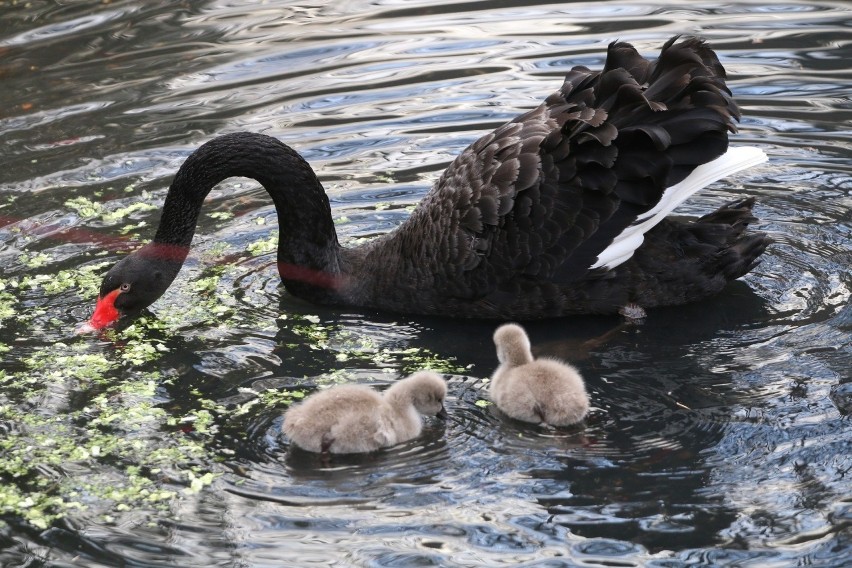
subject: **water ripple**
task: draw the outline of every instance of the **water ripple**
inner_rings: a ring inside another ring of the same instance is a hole
[[[650,56],[674,33],[700,33],[717,48],[745,117],[735,143],[760,145],[771,163],[709,188],[678,212],[696,216],[746,194],[757,198],[755,227],[774,239],[759,268],[710,302],[655,312],[642,327],[608,329],[617,322],[592,318],[529,327],[541,352],[574,360],[586,377],[594,408],[583,426],[553,431],[514,422],[487,404],[486,379],[496,364],[488,325],[319,309],[293,299],[280,288],[274,252],[248,253],[249,245],[268,240],[276,230],[275,211],[257,184],[231,180],[219,186],[207,200],[192,254],[178,281],[154,307],[153,315],[179,314],[198,300],[192,286],[216,275],[215,305],[234,315],[225,326],[210,325],[209,314],[188,315],[174,336],[163,339],[164,357],[120,371],[168,377],[156,394],[167,408],[197,389],[216,404],[250,409],[224,425],[208,450],[220,477],[200,494],[182,493],[165,516],[143,506],[113,523],[96,503],[41,532],[13,520],[0,519],[0,565],[174,566],[278,565],[289,556],[310,563],[561,566],[572,565],[669,566],[847,563],[849,430],[845,407],[851,358],[852,170],[849,158],[849,7],[841,2],[640,3],[620,1],[555,4],[380,0],[264,4],[243,0],[157,5],[128,1],[2,5],[0,135],[6,166],[0,173],[0,297],[10,296],[24,316],[2,322],[0,373],[21,371],[37,353],[78,349],[67,330],[91,311],[91,296],[74,288],[55,293],[20,285],[29,276],[54,278],[60,271],[112,261],[151,236],[159,212],[139,210],[122,219],[80,213],[67,202],[84,197],[111,213],[139,203],[160,203],[176,167],[196,146],[219,133],[244,129],[271,133],[298,149],[316,168],[326,186],[342,242],[377,235],[400,224],[454,155],[482,134],[546,98],[572,65],[602,66],[606,43],[626,39]],[[448,377],[450,421],[429,423],[423,438],[372,455],[339,457],[330,463],[290,447],[280,432],[282,410],[250,405],[265,390],[307,389],[332,379],[384,385],[414,369],[404,357],[370,358],[379,350],[400,351],[422,348],[467,370]],[[57,388],[25,407],[34,416],[64,417],[80,393]],[[41,470],[46,480],[73,479],[89,467],[67,464]],[[22,420],[1,419],[0,435],[32,435]],[[309,349],[297,331],[309,322],[319,338]],[[17,403],[13,392],[0,392],[0,410]],[[93,349],[121,349],[102,340]]]

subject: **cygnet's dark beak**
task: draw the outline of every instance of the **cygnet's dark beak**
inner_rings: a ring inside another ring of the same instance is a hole
[[[448,414],[443,404],[441,408],[436,415],[436,417],[445,420],[448,418]]]

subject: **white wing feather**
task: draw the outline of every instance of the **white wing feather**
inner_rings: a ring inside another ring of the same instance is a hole
[[[603,267],[611,269],[630,259],[635,251],[644,242],[644,234],[657,224],[678,206],[702,188],[718,180],[766,161],[768,156],[758,147],[730,147],[727,152],[715,160],[699,166],[686,178],[677,184],[667,188],[656,206],[638,217],[636,221],[619,234],[607,248],[603,250],[591,268]]]

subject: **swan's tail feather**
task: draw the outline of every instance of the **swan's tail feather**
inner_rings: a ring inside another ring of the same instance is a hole
[[[748,273],[761,263],[759,258],[771,242],[771,241],[765,233],[754,233],[743,238],[723,252],[719,263],[721,271],[729,281],[743,276]]]
[[[630,300],[646,309],[662,305],[674,305],[702,299],[719,292],[730,282],[746,274],[759,264],[759,258],[771,242],[765,233],[747,231],[748,225],[756,220],[751,210],[755,202],[754,198],[746,198],[725,205],[713,212],[698,219],[689,221],[668,217],[647,234],[646,244],[636,252],[628,269],[639,275],[641,281],[634,296]],[[660,258],[668,260],[661,266]]]
[[[763,232],[744,234],[748,225],[756,220],[751,211],[755,201],[753,197],[724,205],[716,211],[700,218],[692,227],[692,232],[700,239],[712,242],[709,231],[718,230],[724,235],[724,241],[718,243],[719,249],[704,268],[711,274],[720,273],[728,280],[733,280],[747,274],[760,263],[759,258],[771,242],[770,238]]]

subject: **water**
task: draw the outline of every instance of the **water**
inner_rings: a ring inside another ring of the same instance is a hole
[[[3,150],[0,177],[0,369],[0,565],[7,566],[413,566],[686,566],[842,566],[852,563],[850,456],[852,171],[850,164],[850,6],[842,2],[637,3],[407,2],[12,2],[0,2],[0,140]],[[538,352],[570,358],[585,373],[595,409],[584,428],[552,433],[506,421],[486,405],[482,381],[495,366],[489,325],[316,308],[283,293],[274,266],[275,212],[262,189],[244,180],[230,180],[210,195],[189,262],[177,282],[142,321],[108,337],[74,337],[70,332],[91,310],[100,273],[153,232],[160,204],[171,176],[187,153],[214,135],[237,130],[268,132],[297,148],[315,167],[328,191],[341,240],[349,242],[385,232],[403,220],[453,156],[481,134],[544,99],[573,64],[600,67],[607,42],[627,39],[649,55],[675,33],[700,33],[719,51],[745,118],[737,142],[764,147],[771,162],[707,190],[680,210],[697,216],[743,194],[758,198],[759,227],[775,240],[758,269],[710,302],[654,311],[643,326],[615,331],[605,342],[588,342],[618,325],[612,318],[579,318],[530,326]],[[423,438],[372,456],[335,459],[331,465],[289,448],[280,435],[281,412],[299,393],[336,381],[384,385],[423,365],[448,372],[452,421],[429,424]]]

